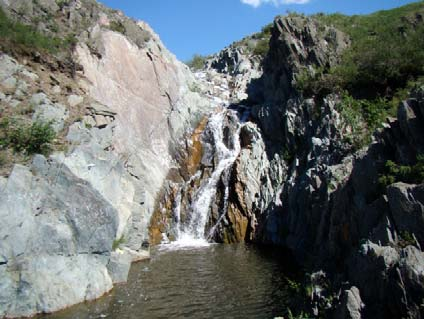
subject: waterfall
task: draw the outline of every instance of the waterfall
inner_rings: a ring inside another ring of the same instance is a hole
[[[171,244],[178,246],[197,246],[208,245],[207,239],[211,235],[205,236],[205,230],[212,204],[216,197],[217,189],[217,185],[222,175],[225,174],[229,175],[229,171],[236,159],[240,151],[240,143],[239,139],[240,125],[237,120],[237,129],[233,131],[229,138],[228,147],[225,143],[224,128],[225,119],[229,116],[236,118],[235,111],[225,110],[211,116],[208,122],[206,130],[212,133],[214,152],[217,164],[210,177],[204,180],[193,196],[193,201],[188,209],[187,215],[188,217],[184,224],[181,221],[181,192],[177,193],[173,209],[173,213],[175,221],[174,227],[177,240]],[[226,185],[224,197],[224,201],[228,201],[229,191],[228,185]],[[220,221],[225,213],[226,202],[224,204],[224,211],[218,221]],[[216,225],[211,229],[216,229]]]

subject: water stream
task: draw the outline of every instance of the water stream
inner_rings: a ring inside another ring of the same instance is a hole
[[[224,110],[211,116],[207,125],[207,130],[212,133],[214,151],[214,155],[217,160],[217,165],[209,178],[204,181],[194,195],[194,199],[187,212],[188,220],[182,223],[181,218],[181,189],[178,193],[174,202],[173,214],[175,218],[175,228],[176,240],[170,244],[177,247],[195,247],[208,245],[208,240],[212,235],[217,225],[213,226],[207,234],[205,228],[207,223],[211,205],[215,198],[217,190],[217,184],[221,177],[225,174],[227,175],[227,184],[229,170],[235,161],[240,151],[240,143],[239,139],[240,125],[238,122],[235,130],[231,132],[229,137],[224,136],[224,122],[227,116],[237,117],[234,111]],[[228,184],[226,186],[224,202],[228,197]],[[224,209],[221,216],[224,216],[226,211],[224,203]],[[225,143],[226,138],[230,140]],[[218,223],[222,220],[219,218]]]
[[[208,247],[177,249],[169,245],[163,245],[152,249],[152,259],[132,265],[127,284],[117,285],[111,293],[96,301],[80,304],[63,311],[41,318],[58,319],[106,318],[115,319],[194,318],[271,318],[286,315],[289,307],[293,310],[292,297],[293,293],[286,277],[293,279],[296,267],[289,262],[293,259],[280,249],[242,245],[225,245],[213,244]]]
[[[47,317],[54,319],[99,318],[135,319],[144,318],[270,318],[286,315],[289,307],[293,309],[292,298],[293,292],[288,278],[293,278],[298,270],[292,263],[293,258],[279,248],[256,247],[242,244],[236,245],[220,245],[209,242],[228,209],[227,202],[230,190],[229,183],[231,168],[240,151],[239,133],[241,125],[233,111],[225,110],[211,116],[206,129],[214,170],[201,179],[202,172],[198,172],[188,181],[179,185],[172,206],[172,224],[175,241],[152,248],[151,260],[138,263],[132,265],[127,284],[117,285],[111,293],[97,301],[81,304]],[[222,203],[215,219],[215,224],[206,229],[213,202],[216,201],[218,182],[221,188],[220,196]],[[184,191],[196,179],[201,180],[190,196],[191,200],[183,204]],[[232,123],[229,128],[228,120]]]

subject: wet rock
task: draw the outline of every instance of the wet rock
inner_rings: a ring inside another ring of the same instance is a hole
[[[0,267],[0,271],[2,278],[2,288],[0,292],[0,312],[2,316],[12,317],[31,316],[34,312],[47,313],[62,309],[84,300],[90,301],[100,297],[106,292],[112,289],[112,281],[107,273],[106,266],[107,258],[100,256],[93,255],[59,256],[41,255],[31,259],[18,259],[16,264],[5,267]],[[20,280],[16,280],[16,276],[20,276]],[[65,271],[68,276],[62,276]]]
[[[108,271],[114,284],[118,283],[122,283],[127,281],[128,275],[133,257],[124,251],[117,250],[111,253],[111,256],[107,266]]]

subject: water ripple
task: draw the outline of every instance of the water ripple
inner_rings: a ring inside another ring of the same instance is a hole
[[[100,317],[125,319],[154,318],[271,318],[286,313],[289,293],[286,283],[286,276],[290,275],[291,269],[284,267],[291,259],[281,260],[281,255],[274,250],[267,253],[252,246],[240,245],[212,245],[202,248],[178,250],[167,247],[158,247],[152,254],[152,260],[132,265],[127,285],[118,285],[111,294],[95,302],[78,305],[67,310],[47,317],[53,319],[99,318]]]

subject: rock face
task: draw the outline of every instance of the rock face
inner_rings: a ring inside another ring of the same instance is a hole
[[[84,300],[91,300],[99,297],[112,288],[112,281],[106,268],[112,246],[118,227],[118,213],[111,205],[86,183],[76,177],[59,162],[53,160],[48,162],[43,156],[37,156],[34,160],[31,170],[27,167],[16,165],[1,191],[0,218],[2,225],[0,232],[3,239],[0,247],[3,260],[1,264],[1,286],[0,307],[2,316],[28,316],[38,312],[51,312]]]
[[[147,227],[153,208],[156,196],[165,179],[166,175],[172,164],[172,159],[180,139],[186,131],[195,126],[210,108],[209,100],[203,99],[197,92],[193,92],[188,88],[196,82],[189,70],[168,53],[155,34],[151,36],[151,44],[146,44],[146,49],[141,49],[121,34],[107,30],[100,31],[100,25],[94,25],[91,35],[101,41],[103,50],[101,58],[91,53],[87,44],[77,47],[76,52],[79,63],[84,67],[85,86],[91,97],[105,105],[113,112],[117,114],[111,148],[124,159],[126,167],[135,180],[136,193],[143,207],[136,209],[144,211],[141,223],[136,228],[143,239],[147,239]],[[146,25],[140,23],[140,30],[149,30]],[[97,127],[101,120],[98,113],[95,119]]]
[[[241,123],[240,136],[240,152],[232,167],[230,176],[223,174],[217,186],[216,195],[209,207],[209,221],[204,234],[213,234],[212,239],[219,242],[251,241],[261,243],[284,245],[292,249],[299,260],[327,269],[332,274],[334,286],[344,282],[343,293],[338,295],[338,304],[331,315],[337,318],[375,318],[400,317],[421,318],[423,314],[422,302],[418,299],[424,295],[424,284],[418,283],[422,275],[422,232],[423,204],[422,185],[395,184],[383,190],[379,181],[388,159],[406,165],[416,164],[418,154],[423,153],[422,129],[424,125],[423,108],[423,88],[416,89],[408,100],[400,105],[398,119],[389,119],[383,128],[376,132],[370,145],[359,149],[352,143],[354,130],[340,111],[341,98],[333,93],[321,99],[304,99],[295,89],[296,75],[303,70],[313,71],[315,67],[335,65],[350,42],[347,36],[332,27],[324,26],[309,18],[298,16],[276,18],[272,34],[269,53],[263,63],[263,76],[249,83],[247,102],[251,107],[237,106]],[[172,222],[175,218],[175,201],[180,202],[181,196],[177,187],[168,187],[160,215],[163,223],[162,233],[172,233]],[[207,65],[223,72],[230,72],[240,59],[237,51],[225,50]],[[182,195],[189,199],[195,194],[192,187],[216,172],[212,164],[212,172],[198,174],[186,180],[187,186]],[[203,141],[207,158],[214,158],[214,147]]]
[[[264,60],[264,73],[261,79],[251,83],[250,103],[256,103],[250,109],[250,119],[256,124],[246,124],[241,131],[241,152],[233,168],[227,217],[234,222],[225,227],[222,222],[222,233],[239,233],[239,228],[246,228],[244,239],[256,242],[284,245],[292,249],[299,260],[309,262],[339,274],[355,288],[349,288],[340,298],[341,305],[336,311],[336,318],[374,318],[401,317],[422,318],[423,312],[418,296],[424,295],[424,284],[416,284],[422,273],[422,228],[423,208],[422,185],[394,184],[387,189],[387,194],[382,190],[378,180],[388,159],[407,165],[413,165],[423,146],[421,129],[424,125],[422,111],[424,88],[417,89],[399,108],[398,120],[391,120],[375,135],[372,144],[357,151],[349,140],[353,130],[339,112],[340,97],[328,94],[322,101],[302,98],[294,88],[297,73],[303,69],[336,64],[341,53],[349,44],[349,38],[333,28],[320,26],[313,20],[303,17],[284,17],[275,19],[268,57]],[[231,241],[239,241],[241,236],[233,236]],[[365,239],[370,241],[363,245]]]
[[[205,72],[209,78],[224,78],[227,82],[228,87],[230,91],[229,100],[233,103],[237,103],[248,98],[248,86],[252,81],[261,77],[262,73],[261,57],[255,55],[247,50],[247,48],[234,45],[232,45],[209,58],[206,63]]]
[[[28,316],[42,312],[52,312],[86,300],[98,298],[112,288],[113,283],[126,281],[130,263],[147,257],[148,226],[159,191],[174,161],[182,137],[196,127],[200,121],[217,103],[190,88],[198,84],[189,69],[170,54],[147,24],[134,21],[91,0],[69,1],[59,5],[55,0],[31,1],[13,1],[1,0],[0,4],[7,14],[25,23],[38,22],[37,29],[46,34],[65,36],[71,32],[76,34],[77,42],[71,55],[44,56],[34,53],[32,57],[15,59],[5,54],[0,54],[0,102],[5,114],[18,114],[27,120],[50,122],[57,134],[56,151],[48,157],[36,155],[31,162],[16,166],[0,180],[0,233],[2,240],[0,244],[0,317]],[[58,28],[51,29],[51,21],[42,18],[49,13]]]

